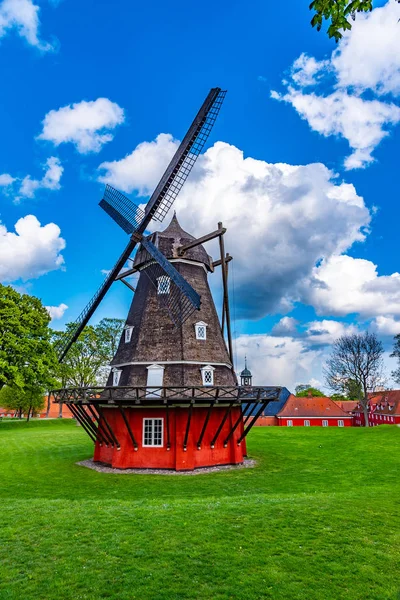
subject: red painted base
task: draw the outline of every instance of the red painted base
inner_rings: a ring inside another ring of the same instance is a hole
[[[188,407],[170,408],[169,413],[169,429],[170,449],[167,448],[166,408],[147,408],[137,407],[124,409],[130,428],[139,447],[136,451],[122,416],[117,407],[106,407],[102,409],[120,445],[120,449],[95,442],[94,462],[101,462],[116,468],[140,468],[190,470],[201,467],[242,463],[247,450],[245,439],[238,445],[237,441],[243,432],[243,422],[240,423],[225,447],[224,442],[240,415],[240,407],[232,408],[212,449],[211,443],[226,413],[226,406],[212,409],[199,450],[197,446],[209,408],[193,408],[186,448],[184,450],[184,441],[189,415]],[[143,446],[143,418],[163,418],[163,447]]]

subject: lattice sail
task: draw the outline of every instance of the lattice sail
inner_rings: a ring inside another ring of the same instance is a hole
[[[180,191],[192,169],[208,138],[218,115],[227,92],[215,87],[210,93],[192,124],[165,173],[149,201],[147,206],[145,212],[158,221],[162,221],[165,217]]]
[[[103,199],[100,201],[99,205],[126,233],[131,234],[139,228],[144,219],[145,215],[144,211],[142,210],[123,194],[108,184],[107,183],[105,190]]]
[[[183,322],[196,310],[200,310],[201,297],[156,247],[153,243],[146,239],[142,239],[142,245],[148,253],[150,263],[143,270],[143,271],[157,290],[157,295],[160,305],[166,309],[174,323],[177,325]]]

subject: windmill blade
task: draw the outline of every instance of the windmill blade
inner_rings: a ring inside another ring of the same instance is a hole
[[[151,197],[144,213],[122,194],[110,186],[106,187],[105,195],[101,203],[103,209],[129,234],[136,233],[143,234],[152,218],[162,221],[183,186],[208,138],[222,105],[226,92],[218,88],[212,88],[208,95]],[[62,361],[71,346],[77,339],[99,305],[137,244],[137,239],[132,238],[114,267],[95,295],[79,316],[70,332],[55,348],[60,362]],[[168,309],[175,322],[182,322],[188,312],[196,308],[196,301],[193,296],[194,304],[185,294],[171,276],[171,283],[180,291],[171,295],[171,301],[168,305]],[[168,261],[161,255],[175,273],[181,277]],[[196,293],[182,277],[183,283]],[[158,267],[153,267],[153,272],[158,268],[163,270],[156,260]],[[198,306],[200,306],[200,297],[198,297]],[[176,301],[172,301],[173,295]]]
[[[177,325],[183,322],[196,310],[200,309],[201,300],[200,296],[175,268],[158,249],[154,244],[144,237],[141,243],[149,255],[150,265],[145,267],[143,270],[157,290],[160,304],[168,310],[171,318]]]
[[[160,181],[153,193],[145,209],[146,216],[150,217],[148,222],[153,218],[159,221],[163,220],[177,196],[191,171],[209,136],[221,108],[226,92],[218,88],[212,88],[208,95]]]
[[[93,297],[78,317],[66,336],[60,340],[55,349],[59,362],[61,362],[67,353],[72,344],[76,341],[94,313],[118,275],[135,247],[138,243],[136,239],[131,238],[128,244],[115,265]]]
[[[131,234],[139,228],[145,216],[144,212],[123,194],[108,184],[107,183],[103,198],[98,205],[109,215],[126,233]]]

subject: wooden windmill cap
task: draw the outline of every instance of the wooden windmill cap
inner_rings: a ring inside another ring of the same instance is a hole
[[[196,238],[184,230],[181,226],[178,220],[175,211],[172,218],[166,229],[162,231],[153,233],[148,237],[160,251],[164,254],[167,259],[177,259],[186,260],[203,263],[210,272],[212,269],[212,259],[207,253],[203,246],[199,245],[189,249],[181,257],[178,253],[178,249]],[[136,267],[143,265],[147,258],[147,255],[140,246],[135,258],[134,265]]]

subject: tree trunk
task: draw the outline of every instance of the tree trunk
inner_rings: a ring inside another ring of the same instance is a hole
[[[48,395],[47,398],[47,403],[46,418],[49,418],[50,408],[51,404],[50,395]]]
[[[30,420],[31,414],[33,411],[33,407],[31,406],[29,406],[28,411],[27,418],[27,422],[31,421]]]
[[[63,411],[63,406],[62,402],[60,402],[59,407],[59,411],[58,418],[63,418],[62,409]]]
[[[363,411],[365,422],[365,427],[368,427],[369,425],[369,416],[368,405],[365,407],[363,407]]]

